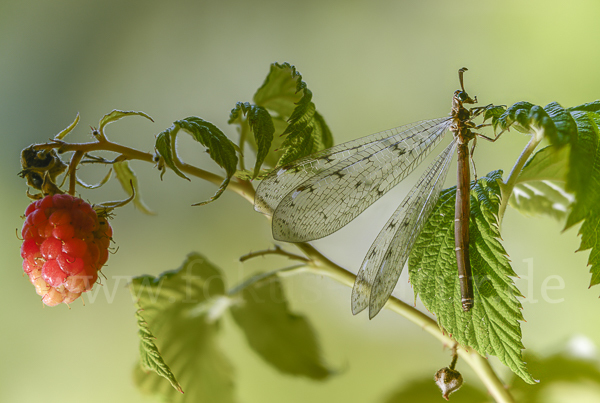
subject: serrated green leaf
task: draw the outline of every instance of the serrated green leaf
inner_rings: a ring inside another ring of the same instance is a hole
[[[569,155],[570,151],[568,147],[559,147],[551,145],[540,150],[529,159],[522,170],[509,200],[510,205],[525,215],[532,216],[547,215],[557,220],[563,220],[569,208],[573,201],[573,197],[564,190],[568,167]]]
[[[546,134],[552,144],[560,146],[567,144],[575,137],[577,136],[577,125],[570,113],[564,109],[561,105],[556,102],[552,102],[544,107],[544,110],[551,119],[556,130],[546,130]]]
[[[268,363],[282,372],[287,374],[304,376],[318,380],[324,380],[330,376],[331,372],[325,365],[321,356],[316,334],[305,316],[295,314],[290,311],[282,286],[278,278],[271,277],[266,281],[259,281],[244,289],[241,294],[241,299],[239,303],[232,306],[230,310],[235,321],[243,331],[250,346],[258,354]]]
[[[526,384],[516,377],[512,378],[509,383],[511,393],[516,400],[514,401],[532,403],[546,403],[549,396],[553,396],[557,386],[564,390],[568,386],[578,391],[585,390],[588,386],[592,395],[597,389],[597,385],[600,384],[600,372],[597,367],[595,360],[583,359],[568,355],[564,353],[560,353],[544,358],[540,358],[530,353],[526,353],[525,358],[531,370],[539,376],[541,382],[534,387]],[[577,399],[565,401],[578,401]]]
[[[174,122],[174,125],[189,133],[198,142],[207,147],[210,157],[220,166],[226,170],[226,177],[215,194],[207,200],[193,205],[198,206],[207,204],[219,198],[226,188],[231,178],[236,171],[238,160],[236,153],[238,147],[226,137],[224,133],[215,125],[198,117],[190,117]]]
[[[574,205],[565,225],[566,229],[586,218],[592,208],[600,202],[600,134],[598,128],[600,121],[600,114],[583,111],[570,112],[577,126],[577,136],[573,136],[571,140],[571,149],[566,189],[575,194],[576,198]]]
[[[140,338],[140,366],[145,371],[153,371],[169,381],[172,387],[176,389],[178,392],[183,393],[182,389],[169,367],[164,361],[154,341],[155,337],[146,323],[139,310],[135,312],[138,326],[138,334]]]
[[[505,112],[507,108],[505,106],[493,105],[485,109],[484,116],[484,120],[487,120],[491,118],[498,118]]]
[[[527,102],[518,102],[508,108],[501,116],[497,118],[496,124],[493,128],[500,127],[503,131],[512,127],[516,128],[518,131],[539,136],[543,135],[549,138],[552,143],[559,143],[559,137],[555,123],[544,108]],[[558,112],[551,108],[550,111],[556,113],[559,119],[563,115],[558,115]],[[564,137],[560,137],[561,141]]]
[[[321,140],[320,148],[325,149],[333,147],[334,143],[333,135],[332,134],[324,119],[321,114],[317,110],[313,117],[316,121],[315,128],[318,132],[317,138]]]
[[[499,127],[504,130],[514,126],[517,130],[524,132],[529,132],[529,112],[534,105],[525,101],[515,103],[515,104],[507,108],[505,112],[498,118],[497,122]]]
[[[313,134],[314,128],[310,123],[316,111],[314,104],[311,102],[304,105],[299,105],[290,119],[288,126],[282,135],[287,136],[283,142],[282,147],[284,151],[281,158],[278,162],[278,165],[284,165],[310,154],[319,150],[318,146],[315,144],[316,138]]]
[[[138,181],[135,172],[130,167],[128,161],[123,161],[112,164],[117,178],[123,188],[129,196],[134,195],[133,202],[136,207],[142,212],[149,215],[153,215],[156,213],[149,209],[142,199],[140,194]]]
[[[484,122],[490,119],[492,120],[491,124],[495,131],[497,127],[499,122],[499,119],[507,109],[506,106],[499,106],[493,105],[491,106],[486,108],[484,114]]]
[[[177,305],[178,309],[183,310],[196,309],[198,305],[212,298],[225,295],[225,287],[222,272],[208,261],[202,255],[195,253],[190,253],[180,268],[164,272],[157,277],[146,275],[133,278],[129,286],[134,298],[144,311],[143,316],[151,325],[155,314],[171,306]]]
[[[600,112],[600,100],[597,100],[592,102],[568,108],[567,110],[570,112],[577,111],[598,112]]]
[[[269,74],[261,87],[254,96],[254,103],[274,112],[279,119],[287,120],[289,124],[281,136],[287,136],[281,145],[282,153],[277,165],[283,165],[294,160],[332,146],[333,142],[332,135],[322,116],[316,112],[316,108],[312,101],[312,92],[308,89],[299,72],[291,65],[287,63],[280,64],[273,63]]]
[[[179,129],[173,126],[156,135],[155,148],[160,155],[163,159],[166,165],[172,169],[177,175],[189,181],[190,179],[178,169],[174,162],[174,146],[175,136],[178,130]],[[161,177],[162,179],[162,172]]]
[[[579,235],[581,235],[581,243],[578,251],[583,251],[589,249],[591,249],[588,261],[588,266],[590,266],[591,279],[590,282],[590,287],[600,283],[600,206],[597,204],[588,214],[579,231]]]
[[[261,167],[271,147],[275,130],[271,116],[265,108],[247,103],[238,102],[235,108],[231,111],[228,123],[238,122],[242,126],[245,122],[241,122],[241,114],[247,115],[247,123],[254,136],[254,143],[257,151],[253,180],[257,177]]]
[[[471,191],[470,256],[473,273],[474,307],[468,312],[462,311],[455,253],[454,232],[454,219],[456,187],[443,191],[435,209],[412,250],[409,262],[410,279],[415,291],[415,298],[419,295],[425,307],[436,315],[439,325],[461,344],[474,349],[482,355],[495,355],[514,372],[528,383],[536,382],[525,367],[521,352],[523,348],[520,323],[523,319],[520,302],[515,298],[521,295],[511,278],[516,276],[510,265],[506,252],[501,244],[497,216],[500,203],[500,191],[498,182],[502,176],[501,171],[494,171],[478,181]]]
[[[138,307],[143,310],[139,313],[154,336],[157,350],[150,353],[162,358],[176,376],[185,393],[181,395],[164,379],[158,377],[151,372],[144,373],[139,365],[134,372],[135,383],[143,392],[158,395],[170,402],[234,402],[233,377],[233,369],[227,357],[221,352],[217,338],[219,327],[218,318],[212,313],[211,305],[224,297],[225,287],[221,271],[199,254],[190,254],[182,266],[178,269],[166,272],[156,277],[146,275],[134,278],[129,287]]]
[[[515,185],[513,192],[509,199],[509,205],[516,209],[524,215],[529,216],[537,216],[546,215],[558,221],[562,221],[566,217],[567,211],[572,201],[572,197],[566,193],[559,182],[547,181],[531,181]]]
[[[100,120],[98,129],[100,133],[104,133],[104,127],[110,123],[117,121],[124,117],[129,116],[142,116],[148,119],[153,122],[154,122],[152,118],[144,112],[138,111],[128,111],[114,110],[107,114]]]
[[[567,177],[569,158],[570,153],[569,148],[553,146],[552,145],[543,148],[536,152],[526,163],[518,176],[517,183],[532,181],[551,180],[565,182]]]
[[[222,351],[218,343],[218,328],[215,324],[208,321],[205,315],[193,316],[182,318],[175,314],[165,325],[157,337],[175,341],[161,346],[162,355],[171,363],[171,368],[176,373],[185,393],[178,393],[163,377],[158,377],[152,372],[144,372],[140,365],[134,368],[133,377],[136,385],[142,393],[160,397],[164,401],[175,403],[191,403],[202,402],[231,403],[235,402],[233,368],[229,360]]]
[[[296,67],[285,62],[281,64],[273,62],[270,66],[270,71],[261,87],[256,92],[253,97],[254,103],[274,112],[283,117],[288,118],[293,112],[297,103],[305,94],[299,92],[307,86],[302,80],[300,72],[296,71]]]
[[[77,113],[76,117],[72,123],[60,132],[59,133],[55,135],[54,139],[56,140],[60,140],[62,139],[75,128],[78,123],[80,119],[80,117],[79,113]]]
[[[300,103],[291,118],[290,117],[288,126],[282,135],[287,135],[282,144],[283,151],[282,156],[278,162],[278,165],[284,165],[295,160],[333,146],[333,138],[329,129],[321,115],[315,109],[314,103],[311,102],[300,109]]]

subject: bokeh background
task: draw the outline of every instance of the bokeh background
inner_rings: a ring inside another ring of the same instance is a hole
[[[148,402],[153,400],[138,393],[130,377],[139,350],[133,303],[125,285],[127,277],[178,268],[187,253],[197,250],[225,270],[231,286],[252,272],[278,267],[285,261],[261,259],[241,265],[238,256],[272,246],[269,225],[247,202],[231,192],[206,207],[189,206],[214,194],[215,186],[196,179],[189,183],[168,172],[162,182],[153,167],[134,162],[145,201],[158,215],[147,217],[129,205],[119,210],[112,222],[119,251],[108,260],[105,284],[83,304],[45,308],[22,273],[16,232],[28,202],[24,180],[18,178],[20,150],[33,142],[43,142],[68,125],[79,111],[82,120],[71,141],[90,140],[89,127],[112,109],[141,110],[153,116],[155,123],[133,116],[108,127],[109,138],[151,152],[154,136],[174,121],[194,114],[216,124],[235,140],[235,128],[227,126],[229,111],[237,101],[249,101],[266,76],[271,62],[289,61],[300,70],[338,143],[413,121],[447,115],[457,82],[456,69],[467,65],[466,89],[483,103],[510,104],[524,99],[541,106],[556,100],[567,107],[599,98],[600,3],[594,0],[479,1],[266,1],[125,1],[5,0],[0,2],[0,117],[1,126],[0,271],[0,402]],[[242,402],[381,402],[398,388],[431,379],[436,370],[449,364],[450,355],[437,341],[406,320],[386,310],[373,320],[350,314],[350,290],[328,279],[307,275],[285,279],[293,310],[308,315],[318,333],[326,360],[341,372],[325,384],[279,374],[252,352],[229,318],[225,322],[222,347],[236,366],[236,393]],[[520,277],[516,282],[524,295],[523,341],[528,350],[542,357],[561,351],[574,340],[582,340],[595,366],[595,347],[600,341],[598,288],[588,289],[587,252],[574,253],[579,244],[576,228],[561,234],[561,224],[545,218],[531,219],[509,210],[503,226],[504,244]],[[327,256],[355,272],[376,234],[411,183],[400,186],[345,229],[316,244]],[[497,168],[509,170],[528,138],[513,131],[495,144],[480,142],[475,156],[480,175]],[[600,401],[600,386],[562,384],[543,401],[569,401],[577,390],[579,401]],[[122,199],[124,194],[115,180],[98,190],[80,193],[93,202]],[[184,157],[202,167],[220,172],[200,146],[183,142]],[[405,278],[396,291],[405,301],[412,301],[412,292]],[[79,171],[90,184],[103,178],[101,170]],[[459,363],[469,385],[482,388],[476,376]],[[565,288],[542,292],[543,285],[558,285],[560,280],[548,276],[560,276]],[[511,376],[495,359],[491,361],[506,380]]]

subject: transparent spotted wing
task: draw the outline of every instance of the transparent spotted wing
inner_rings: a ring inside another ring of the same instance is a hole
[[[272,225],[274,239],[290,242],[304,242],[321,238],[339,230],[406,177],[441,140],[450,123],[450,118],[440,118],[406,125],[345,143],[309,156],[275,170],[264,179],[258,187],[255,202],[255,210],[273,216]]]
[[[383,307],[391,295],[395,287],[412,248],[424,225],[427,221],[436,204],[448,171],[449,166],[456,147],[456,140],[453,140],[449,146],[440,154],[424,173],[383,228],[370,248],[359,270],[352,293],[352,311],[355,315],[369,306],[369,317],[373,318]]]

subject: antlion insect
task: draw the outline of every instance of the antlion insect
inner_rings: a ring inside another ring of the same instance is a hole
[[[455,149],[458,155],[458,166],[455,221],[455,248],[461,296],[461,304],[464,311],[469,311],[475,303],[469,253],[470,177],[468,144],[474,139],[471,155],[478,136],[493,142],[499,137],[491,138],[472,131],[488,125],[475,125],[472,120],[494,105],[467,109],[464,105],[477,103],[477,98],[471,98],[464,89],[463,74],[466,68],[462,68],[458,71],[461,89],[454,92],[450,117],[422,121],[391,129],[341,144],[303,158],[273,170],[258,186],[255,202],[255,210],[272,216],[273,237],[277,240],[289,242],[307,242],[327,236],[343,227],[412,172],[442,139],[447,130],[453,132],[453,140],[430,165],[388,221],[371,246],[358,272],[352,294],[352,311],[355,315],[369,306],[369,315],[372,319],[383,307],[391,295],[414,244],[437,202]]]

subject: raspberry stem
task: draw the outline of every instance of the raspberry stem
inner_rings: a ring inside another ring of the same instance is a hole
[[[84,155],[84,151],[76,151],[73,155],[69,164],[68,172],[69,180],[69,188],[68,193],[73,196],[75,195],[75,188],[77,183],[76,170],[77,166],[80,162]]]
[[[95,134],[96,141],[86,143],[67,143],[58,139],[54,139],[50,142],[33,146],[33,150],[49,150],[56,149],[57,153],[75,152],[69,165],[69,176],[70,180],[69,193],[73,195],[76,179],[76,169],[83,156],[94,151],[107,151],[119,154],[113,161],[98,161],[105,163],[127,160],[139,160],[156,164],[153,154],[141,151],[109,141],[104,135]],[[356,277],[353,273],[329,260],[308,243],[299,243],[295,245],[305,254],[306,259],[300,256],[288,254],[305,263],[273,271],[247,282],[241,284],[229,291],[230,296],[238,292],[255,282],[269,277],[286,273],[294,273],[309,271],[315,274],[328,276],[338,282],[352,287]],[[472,367],[488,389],[489,393],[499,402],[514,402],[512,397],[494,372],[487,360],[476,352],[457,347],[457,353],[466,363]],[[392,296],[386,305],[389,309],[414,323],[446,345],[456,345],[456,343],[439,328],[437,322],[415,308]],[[180,171],[207,181],[219,186],[225,178],[184,162],[176,156],[173,163]],[[251,203],[254,203],[255,190],[250,181],[238,179],[230,182],[227,189],[236,193]],[[288,255],[279,251],[258,253],[258,255],[270,253]]]
[[[34,145],[34,150],[45,150],[56,149],[58,153],[74,151],[76,154],[81,153],[78,161],[74,164],[74,155],[71,161],[69,169],[71,175],[75,176],[76,168],[84,154],[96,151],[108,151],[120,154],[116,159],[121,160],[139,160],[152,163],[155,163],[153,154],[141,151],[98,137],[96,141],[85,143],[67,143],[61,140],[53,140],[48,143]],[[178,169],[187,174],[194,176],[220,186],[224,179],[223,177],[189,164],[177,159],[175,163]],[[253,203],[255,191],[250,182],[237,179],[229,183],[228,189],[233,191],[252,203]],[[71,195],[71,186],[73,186],[73,179],[71,179],[69,191]]]

